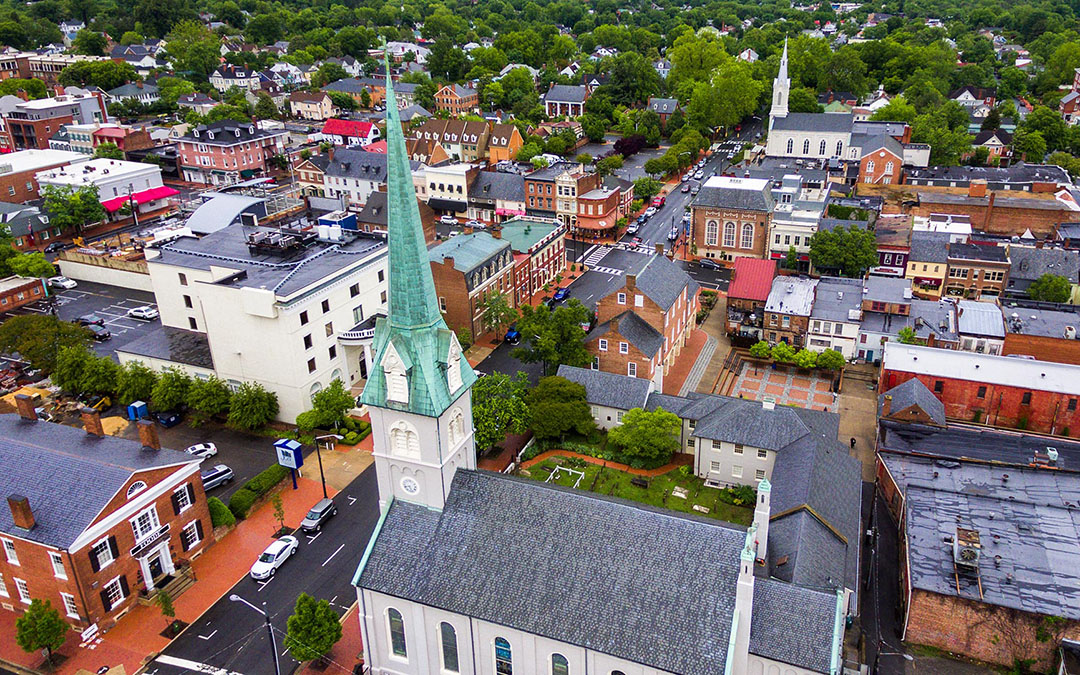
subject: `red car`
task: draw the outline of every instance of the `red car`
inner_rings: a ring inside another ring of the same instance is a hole
[[[664,206],[666,199],[662,194],[661,196],[657,196],[654,200],[652,204],[655,207],[660,208]]]

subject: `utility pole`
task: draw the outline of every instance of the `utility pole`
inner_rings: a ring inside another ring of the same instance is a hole
[[[236,594],[231,594],[229,597],[230,601],[243,603],[264,617],[266,627],[269,634],[272,654],[274,659],[275,675],[281,675],[278,653],[276,647],[276,640],[274,634],[272,625],[268,613]]]

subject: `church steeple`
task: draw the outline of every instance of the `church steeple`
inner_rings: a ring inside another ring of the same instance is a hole
[[[779,118],[785,118],[788,113],[788,104],[790,89],[790,79],[788,73],[788,44],[786,38],[785,43],[780,63],[779,72],[773,83],[773,100],[770,115],[769,129],[772,129],[774,119]]]

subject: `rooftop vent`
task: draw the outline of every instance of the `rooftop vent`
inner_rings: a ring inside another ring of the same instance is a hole
[[[978,531],[964,528],[957,527],[953,543],[954,563],[959,567],[974,570],[978,569],[981,552],[980,537]]]

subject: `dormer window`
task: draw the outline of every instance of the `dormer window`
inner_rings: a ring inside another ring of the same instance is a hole
[[[234,136],[238,138],[240,137],[240,129],[238,128],[234,130]]]
[[[408,381],[404,365],[391,345],[389,350],[383,362],[384,376],[386,381],[387,401],[407,404],[409,399]]]
[[[197,138],[200,136],[200,133],[198,129],[194,129],[196,130],[193,130],[193,136]]]
[[[209,139],[212,140],[214,139],[214,134],[212,131],[208,131],[207,134]]]
[[[249,126],[248,129],[249,134],[254,134],[255,131],[254,126]]]

